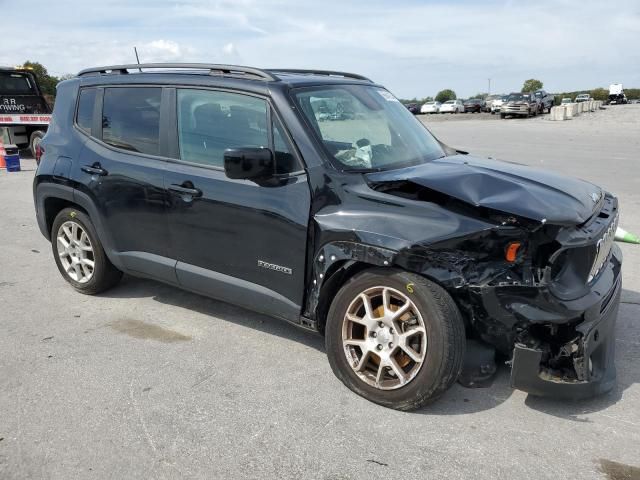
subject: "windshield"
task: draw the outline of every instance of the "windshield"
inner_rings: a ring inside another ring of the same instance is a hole
[[[444,156],[444,152],[439,143],[419,121],[391,94],[382,88],[359,85],[341,85],[307,88],[294,90],[296,100],[309,123],[333,160],[337,161],[339,169],[353,171],[374,171],[391,169],[420,164]]]
[[[513,93],[508,96],[507,101],[518,101],[527,100],[529,99],[529,95],[527,95],[519,93]]]
[[[34,89],[28,76],[23,74],[15,73],[0,72],[0,94],[7,95],[27,95],[34,94]]]

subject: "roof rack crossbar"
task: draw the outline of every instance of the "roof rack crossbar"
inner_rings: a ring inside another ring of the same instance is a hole
[[[360,80],[367,81],[373,83],[370,79],[364,76],[357,74],[345,72],[337,71],[325,70],[303,69],[290,69],[268,69],[268,71],[276,75],[279,73],[290,73],[294,74],[296,73],[303,74],[316,75],[335,76]]]
[[[279,80],[276,76],[267,71],[256,68],[232,65],[193,63],[151,63],[147,64],[131,64],[119,65],[96,67],[85,69],[79,72],[78,76],[98,75],[107,74],[128,74],[130,70],[137,70],[141,72],[144,69],[164,69],[169,70],[174,69],[197,70],[209,70],[209,75],[243,75],[270,81]]]

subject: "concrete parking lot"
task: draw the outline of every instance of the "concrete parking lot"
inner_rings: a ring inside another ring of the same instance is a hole
[[[59,479],[123,478],[283,478],[287,479],[468,478],[640,478],[640,268],[640,246],[624,245],[624,288],[616,335],[618,387],[607,396],[576,403],[539,399],[509,388],[509,370],[503,365],[491,387],[471,390],[455,385],[438,403],[415,413],[403,413],[379,407],[351,393],[333,376],[326,358],[322,339],[285,323],[150,281],[126,277],[117,288],[94,298],[75,293],[58,274],[49,246],[36,227],[31,189],[35,163],[25,159],[23,173],[0,173],[0,479],[44,478]],[[543,117],[519,120],[474,116],[419,116],[441,140],[457,148],[571,174],[595,182],[618,194],[622,207],[622,227],[640,234],[640,104],[613,107],[563,122],[552,122]]]

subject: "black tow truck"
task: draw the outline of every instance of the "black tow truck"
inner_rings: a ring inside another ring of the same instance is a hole
[[[0,67],[0,127],[5,127],[9,137],[9,142],[16,145],[21,149],[30,148],[33,155],[37,158],[36,152],[37,148],[45,134],[51,120],[51,110],[39,86],[35,75],[30,69],[18,67]]]

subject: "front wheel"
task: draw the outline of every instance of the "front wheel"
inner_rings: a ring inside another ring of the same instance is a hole
[[[400,410],[413,410],[436,400],[455,382],[461,370],[466,342],[463,322],[459,310],[446,291],[436,284],[420,276],[402,271],[383,269],[371,269],[355,276],[343,286],[334,299],[329,310],[326,329],[326,348],[330,364],[337,377],[351,390],[369,400],[384,406]]]

